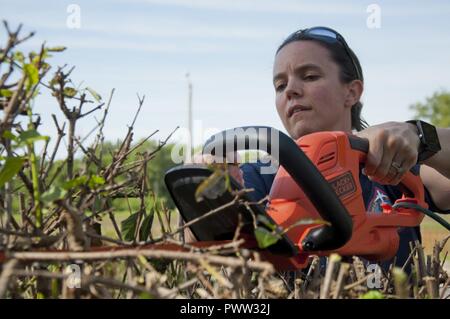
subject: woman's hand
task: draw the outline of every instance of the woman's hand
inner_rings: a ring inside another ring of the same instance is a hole
[[[400,122],[388,122],[378,125],[372,126],[362,131],[356,133],[355,135],[369,140],[369,151],[365,167],[365,174],[372,180],[384,184],[397,185],[401,180],[404,174],[417,163],[418,154],[418,150],[420,143],[416,127],[412,124]]]
[[[228,167],[228,171],[229,175],[235,179],[240,185],[244,187],[244,183],[243,174],[239,167],[240,158],[239,154],[237,152],[235,156],[235,158],[237,162],[236,164],[229,164]],[[193,162],[199,164],[210,164],[214,163],[215,159],[214,156],[207,154],[197,154],[193,156]]]

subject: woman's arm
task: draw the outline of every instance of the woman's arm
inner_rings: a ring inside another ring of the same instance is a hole
[[[426,164],[422,166],[420,175],[424,184],[430,193],[437,207],[443,210],[450,210],[450,129],[438,128],[437,131],[441,146],[441,150],[423,163]]]
[[[437,132],[441,146],[441,150],[437,153],[424,162],[424,164],[436,170],[441,174],[449,179],[450,179],[450,129],[446,128],[437,128]]]
[[[415,125],[409,123],[397,122],[390,122],[370,127],[356,134],[369,140],[369,152],[365,170],[370,179],[385,184],[390,184],[394,185],[398,184],[405,173],[416,164],[420,142]],[[438,128],[437,130],[441,146],[441,151],[432,156],[423,163],[421,170],[421,177],[424,184],[430,193],[436,206],[442,210],[446,210],[450,209],[450,129]]]
[[[450,180],[446,177],[439,173],[437,170],[426,165],[422,165],[420,171],[420,175],[424,184],[427,188],[435,204],[439,209],[444,210],[450,210]]]

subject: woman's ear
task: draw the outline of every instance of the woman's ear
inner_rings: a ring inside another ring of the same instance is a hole
[[[348,83],[348,88],[347,95],[345,101],[345,107],[351,107],[359,101],[363,91],[363,82],[359,80],[353,80],[352,82]]]

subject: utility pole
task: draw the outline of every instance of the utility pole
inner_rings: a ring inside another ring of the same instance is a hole
[[[187,144],[188,142],[188,144],[185,151],[185,159],[184,163],[187,164],[192,163],[193,137],[192,112],[192,87],[193,89],[192,83],[190,77],[190,72],[186,73],[186,77],[188,84],[188,135],[189,133]],[[180,237],[180,241],[185,244],[185,232],[184,230],[179,233]],[[179,224],[179,228],[183,227],[184,223],[184,222],[180,215]]]
[[[193,134],[192,113],[192,92],[193,88],[192,83],[190,77],[190,72],[186,73],[186,77],[188,82],[188,126],[189,136],[187,150],[185,156],[185,163],[191,163],[192,161],[193,139]]]

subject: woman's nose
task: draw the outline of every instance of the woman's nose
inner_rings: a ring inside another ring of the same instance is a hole
[[[290,99],[298,97],[303,95],[303,88],[301,83],[299,82],[301,81],[292,80],[288,82],[285,92],[288,99]]]

